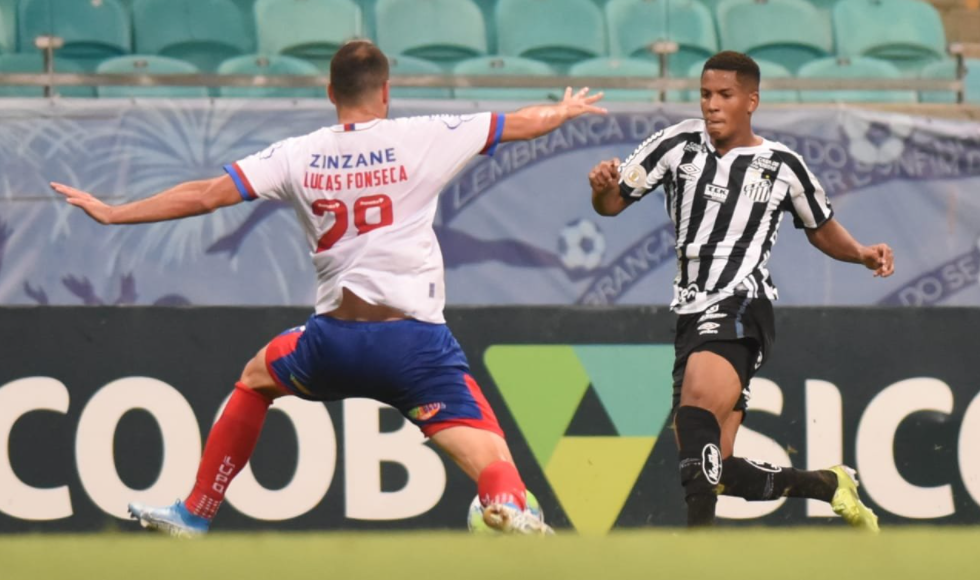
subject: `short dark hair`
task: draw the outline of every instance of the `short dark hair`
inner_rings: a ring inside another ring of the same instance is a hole
[[[330,81],[335,99],[339,105],[357,105],[365,95],[382,87],[389,77],[389,66],[388,59],[378,47],[366,40],[356,40],[344,44],[333,57],[330,64]]]
[[[712,56],[705,64],[702,71],[702,75],[709,70],[734,71],[739,82],[749,88],[757,90],[761,77],[759,66],[753,59],[745,54],[734,51],[722,51]]]

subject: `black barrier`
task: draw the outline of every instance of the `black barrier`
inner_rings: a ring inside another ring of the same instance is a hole
[[[189,491],[205,434],[246,361],[274,334],[305,321],[307,310],[283,308],[0,308],[0,532],[137,529],[123,520],[127,500],[170,502]],[[980,515],[980,403],[978,374],[972,358],[980,309],[784,309],[777,309],[778,340],[773,355],[752,386],[753,398],[737,451],[756,458],[807,468],[846,462],[860,470],[866,496],[884,523],[975,523]],[[491,308],[451,308],[447,317],[508,437],[518,466],[554,525],[602,533],[612,527],[679,526],[685,520],[669,418],[673,315],[664,309]],[[371,529],[462,528],[475,486],[394,412],[362,399],[322,405],[292,399],[270,415],[250,467],[232,487],[217,524],[222,529]],[[796,500],[751,503],[725,498],[718,508],[724,525],[841,524],[819,505]]]

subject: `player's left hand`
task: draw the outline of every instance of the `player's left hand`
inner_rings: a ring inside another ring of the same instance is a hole
[[[64,196],[69,204],[79,207],[89,215],[93,219],[101,224],[107,224],[111,223],[112,206],[105,203],[88,193],[60,183],[52,182],[50,185],[53,190]]]
[[[586,87],[573,94],[573,89],[567,86],[562,100],[560,104],[565,108],[567,120],[585,114],[606,114],[609,112],[604,108],[598,107],[593,104],[602,99],[605,94],[601,91],[593,95],[589,95],[589,88]]]
[[[868,247],[862,260],[863,264],[869,269],[874,270],[874,277],[888,277],[894,273],[894,259],[892,249],[886,244],[877,244]]]

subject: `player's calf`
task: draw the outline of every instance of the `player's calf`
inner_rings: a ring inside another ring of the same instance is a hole
[[[717,499],[715,488],[721,481],[723,470],[723,464],[719,447],[720,439],[720,427],[713,413],[702,408],[690,406],[680,406],[675,414],[675,428],[679,446],[679,463],[681,480],[685,493],[685,499],[688,509],[688,525],[694,527],[710,525],[714,522]]]
[[[718,487],[718,493],[742,498],[748,501],[765,501],[777,499],[781,497],[793,497],[813,499],[830,502],[838,488],[838,477],[833,471],[827,470],[809,471],[777,466],[764,462],[737,457],[730,457],[724,460],[721,481]]]

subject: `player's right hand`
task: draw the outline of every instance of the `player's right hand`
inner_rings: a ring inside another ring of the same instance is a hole
[[[589,183],[593,190],[602,191],[617,185],[620,179],[619,168],[621,163],[618,157],[598,163],[589,173]]]
[[[79,207],[89,215],[93,219],[101,224],[107,224],[111,223],[112,206],[106,204],[89,193],[71,187],[60,183],[53,182],[49,184],[53,190],[64,196],[69,204]]]
[[[607,114],[608,112],[605,108],[594,106],[595,103],[602,99],[605,94],[601,91],[593,95],[589,95],[589,88],[586,87],[573,94],[573,88],[567,87],[560,105],[564,107],[566,116],[566,120],[577,117],[584,114]]]

